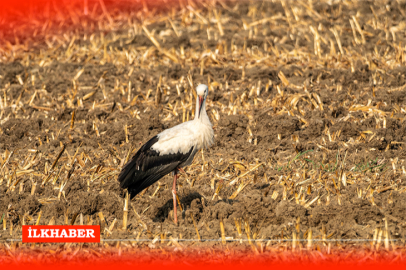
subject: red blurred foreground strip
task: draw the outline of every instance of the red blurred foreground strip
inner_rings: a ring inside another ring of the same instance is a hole
[[[73,226],[65,225],[45,225],[41,226],[23,225],[22,228],[22,240],[24,243],[51,242],[74,242],[79,243],[83,242],[96,243],[100,242],[100,226],[96,225],[77,225]]]
[[[266,263],[256,262],[242,263],[237,260],[231,263],[217,263],[213,264],[209,262],[211,258],[207,258],[209,263],[192,263],[180,260],[176,260],[164,262],[154,263],[155,262],[143,263],[131,261],[119,260],[104,261],[103,263],[97,262],[83,262],[52,264],[41,262],[43,263],[25,264],[11,263],[3,265],[6,266],[13,267],[13,270],[22,269],[26,270],[28,266],[30,270],[36,269],[47,270],[55,270],[56,268],[59,270],[72,270],[73,267],[76,270],[85,269],[83,270],[124,269],[163,269],[167,270],[171,269],[182,270],[189,270],[208,269],[212,270],[219,269],[247,270],[278,269],[313,270],[353,270],[351,269],[358,270],[366,269],[371,270],[378,269],[382,269],[390,267],[390,270],[404,270],[406,265],[394,264],[389,262],[369,263],[365,264],[359,263],[346,263],[344,262],[335,264],[331,263],[305,263],[301,262],[283,263]]]

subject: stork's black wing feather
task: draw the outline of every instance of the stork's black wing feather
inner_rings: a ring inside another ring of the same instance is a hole
[[[161,155],[156,151],[150,148],[158,141],[158,137],[155,136],[142,146],[126,165],[123,168],[118,177],[118,180],[121,188],[127,188],[132,198],[144,189],[153,184],[167,174],[173,171],[182,163],[192,154],[193,146],[188,153],[180,153],[180,152],[172,154]]]

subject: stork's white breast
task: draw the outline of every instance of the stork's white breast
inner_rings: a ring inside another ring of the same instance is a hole
[[[211,124],[202,123],[201,121],[197,121],[191,120],[192,121],[185,122],[174,127],[166,130],[157,135],[158,140],[151,148],[156,151],[161,155],[179,153],[186,153],[190,151],[191,147],[195,147],[196,150],[202,149],[204,147],[209,147],[213,142],[214,133]]]

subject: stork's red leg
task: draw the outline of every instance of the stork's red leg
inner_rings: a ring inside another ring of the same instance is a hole
[[[177,207],[176,190],[176,186],[177,174],[177,170],[174,171],[174,176],[172,192],[173,194],[174,216],[174,223],[177,224]]]
[[[179,171],[187,175],[187,174],[183,169],[179,167],[180,168],[177,168]]]

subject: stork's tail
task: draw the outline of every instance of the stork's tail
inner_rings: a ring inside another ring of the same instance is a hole
[[[136,161],[137,160],[133,159],[126,164],[125,164],[118,177],[117,180],[120,184],[120,187],[123,188],[127,188],[132,184],[134,177],[135,179],[136,167]]]
[[[127,188],[128,191],[131,199],[136,196],[136,195],[142,191],[138,188],[135,187],[139,186],[136,184],[143,181],[141,181],[137,180],[144,178],[139,173],[143,173],[136,169],[136,167],[135,160],[132,160],[126,164],[123,168],[119,175],[117,180],[120,184],[121,189],[122,188]]]

